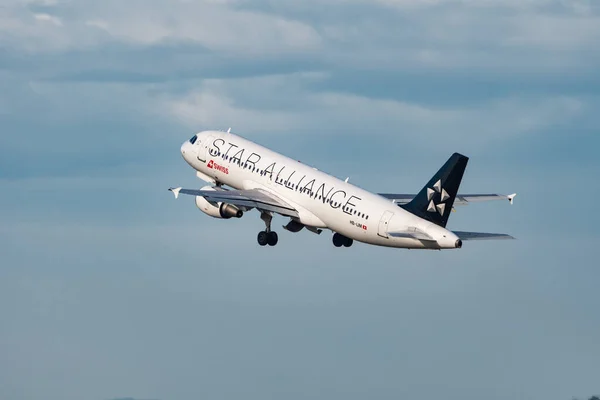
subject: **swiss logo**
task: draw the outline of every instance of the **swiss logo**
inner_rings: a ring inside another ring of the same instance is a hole
[[[212,169],[214,169],[225,174],[227,174],[229,173],[228,168],[221,165],[217,163],[212,160],[210,160],[207,165],[207,168]]]

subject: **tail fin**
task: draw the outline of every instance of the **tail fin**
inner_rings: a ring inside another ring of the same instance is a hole
[[[433,177],[428,183],[415,197],[410,203],[400,206],[415,215],[436,224],[440,226],[445,227],[452,209],[465,170],[468,162],[468,157],[462,155],[458,153],[454,153],[437,173]]]

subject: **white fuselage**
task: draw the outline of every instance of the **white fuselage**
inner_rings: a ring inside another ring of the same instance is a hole
[[[269,192],[294,207],[299,213],[298,221],[307,226],[330,229],[356,241],[383,246],[403,248],[447,249],[456,247],[458,237],[450,231],[414,215],[393,203],[389,200],[280,154],[233,134],[217,131],[207,131],[198,133],[196,143],[185,142],[181,149],[184,160],[198,172],[198,176],[208,181],[226,185],[239,190],[260,189]],[[409,232],[416,229],[432,237],[436,241],[390,236],[389,232]]]

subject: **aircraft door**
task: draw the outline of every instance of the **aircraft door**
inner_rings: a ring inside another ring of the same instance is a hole
[[[206,162],[206,160],[208,156],[208,148],[213,141],[214,137],[213,136],[209,136],[205,138],[204,138],[196,143],[198,147],[197,150],[197,157],[199,161]]]
[[[389,211],[385,211],[381,218],[379,222],[378,231],[378,235],[383,237],[388,238],[388,230],[389,222],[394,214],[393,212]]]

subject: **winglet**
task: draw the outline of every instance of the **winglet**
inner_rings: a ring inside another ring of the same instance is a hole
[[[513,194],[507,196],[510,203],[512,205],[514,201],[515,196],[516,198],[517,193],[513,193]]]
[[[178,198],[180,190],[182,189],[182,187],[178,187],[176,188],[169,188],[168,190],[172,192],[173,192],[174,195],[176,199]]]

